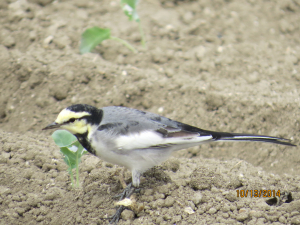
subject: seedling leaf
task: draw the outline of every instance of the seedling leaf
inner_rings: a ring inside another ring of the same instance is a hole
[[[72,151],[71,151],[66,147],[62,147],[60,150],[61,152],[64,156],[64,160],[66,164],[67,164],[69,168],[68,167],[69,174],[70,172],[70,171],[76,167],[75,160],[75,156]]]
[[[79,187],[79,164],[81,160],[81,156],[87,153],[87,152],[79,142],[76,137],[67,131],[63,130],[56,130],[52,135],[52,137],[57,145],[60,147],[60,152],[63,154],[65,163],[68,165],[68,171],[70,175],[72,186],[74,187],[75,184],[72,170],[76,168],[76,187]]]
[[[137,5],[139,1],[140,0],[121,0],[121,3],[120,1],[123,10],[125,14],[131,22],[132,20],[136,21],[139,25],[139,29],[141,36],[141,41],[142,45],[146,50],[146,41],[144,33],[142,27],[140,19],[137,12]]]
[[[133,20],[137,22],[140,22],[140,19],[137,13],[136,9],[137,3],[138,5],[138,0],[121,0],[121,2],[122,8],[125,14],[129,19],[130,21]]]
[[[110,39],[110,29],[106,29],[97,27],[96,26],[91,28],[86,29],[82,35],[80,47],[80,53],[82,54],[90,52],[93,49],[104,40]]]
[[[87,152],[83,147],[77,140],[72,146],[76,146],[77,148],[76,154],[78,159],[78,164],[79,164],[81,160],[81,156],[87,153]]]
[[[81,160],[81,156],[86,153],[84,153],[85,151],[84,149],[78,141],[67,147],[61,147],[61,151],[65,158],[64,159],[64,160],[68,166],[72,169],[76,168],[77,164],[78,166]],[[77,150],[75,151],[74,152],[74,147]]]
[[[65,130],[56,130],[52,135],[52,137],[56,144],[60,147],[64,147],[68,146],[77,141],[77,138],[69,132]]]

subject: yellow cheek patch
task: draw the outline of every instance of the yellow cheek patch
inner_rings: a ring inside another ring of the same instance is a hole
[[[77,121],[76,121],[73,123],[62,125],[61,127],[65,129],[74,134],[82,134],[87,132],[88,130],[89,124],[88,126],[85,119]]]
[[[62,124],[72,118],[79,119],[77,118],[82,118],[82,117],[90,115],[90,113],[86,112],[74,112],[67,109],[65,109],[61,111],[58,116],[56,120],[55,121],[56,123],[61,124]]]

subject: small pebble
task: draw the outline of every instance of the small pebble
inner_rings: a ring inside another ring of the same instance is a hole
[[[194,214],[195,213],[193,209],[190,207],[185,207],[184,212],[188,213],[189,214]]]
[[[222,214],[223,218],[227,219],[228,217],[229,219],[229,214],[228,213],[224,213]]]
[[[214,208],[210,208],[208,212],[210,214],[214,214],[218,211]]]
[[[173,197],[169,196],[165,199],[164,204],[165,207],[169,207],[173,206],[174,202],[175,204],[175,199]]]
[[[279,222],[286,224],[287,221],[285,217],[284,216],[280,216],[278,220],[279,220]]]
[[[236,216],[236,220],[240,221],[241,222],[247,220],[249,218],[249,214],[247,213],[241,213]]]
[[[130,210],[124,210],[121,215],[122,219],[125,220],[133,220],[135,216],[134,212]]]
[[[202,192],[196,192],[193,196],[191,200],[192,200],[195,205],[198,205],[201,201],[203,197],[204,196],[200,193]]]
[[[48,37],[44,39],[43,43],[43,47],[46,48],[48,48],[49,44],[52,42],[54,37],[52,35],[48,36]]]

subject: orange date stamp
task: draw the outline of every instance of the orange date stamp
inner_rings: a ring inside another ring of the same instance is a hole
[[[237,197],[243,198],[246,197],[250,197],[259,198],[261,197],[266,198],[277,197],[275,196],[280,197],[280,190],[236,190],[237,192]]]

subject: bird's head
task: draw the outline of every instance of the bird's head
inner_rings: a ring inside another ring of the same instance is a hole
[[[102,117],[102,110],[92,106],[84,104],[77,104],[68,107],[62,110],[57,117],[57,119],[52,123],[46,126],[43,130],[59,128],[64,129],[70,132],[75,135],[78,134],[83,134],[87,133],[91,130],[93,126],[97,125],[98,126],[101,121]]]

